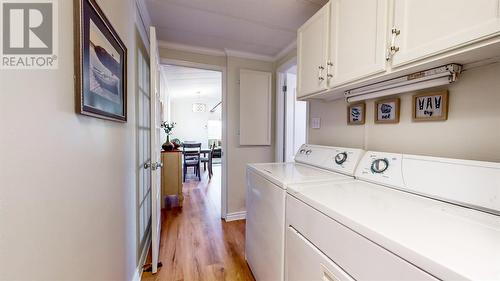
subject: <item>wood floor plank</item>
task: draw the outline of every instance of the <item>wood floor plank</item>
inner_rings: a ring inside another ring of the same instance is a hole
[[[160,260],[164,265],[155,276],[146,272],[142,275],[142,280],[149,281],[215,281],[223,280],[232,281],[255,281],[244,258],[245,238],[245,221],[238,221],[227,223],[220,219],[220,200],[221,196],[220,165],[214,168],[214,177],[209,181],[207,173],[203,174],[201,183],[195,180],[187,180],[183,187],[184,203],[183,209],[175,206],[175,200],[169,200],[167,208],[162,210],[162,232],[160,241]]]

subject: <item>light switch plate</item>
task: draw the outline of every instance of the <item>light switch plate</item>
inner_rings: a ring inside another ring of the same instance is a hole
[[[321,119],[319,118],[312,118],[311,121],[311,128],[314,129],[320,129],[321,125]]]

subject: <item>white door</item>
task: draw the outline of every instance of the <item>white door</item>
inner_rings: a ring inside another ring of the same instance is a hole
[[[285,111],[284,146],[285,149],[284,154],[285,157],[284,162],[293,162],[294,156],[294,151],[295,119],[296,86],[296,75],[290,73],[286,73],[285,90]]]
[[[399,51],[394,54],[393,61],[394,66],[402,65],[472,43],[485,38],[499,32],[500,26],[499,9],[500,5],[499,0],[417,0],[395,0],[394,13],[394,28],[399,31],[399,35],[395,35],[395,47],[399,47]]]
[[[326,71],[328,55],[329,42],[328,38],[329,30],[329,10],[330,4],[327,4],[321,9],[298,30],[297,46],[298,52],[298,97],[302,97],[319,92],[323,90],[327,89],[326,79],[327,75]]]
[[[306,143],[307,127],[307,102],[303,101],[297,101],[296,90],[296,75],[292,73],[286,73],[285,110],[284,146],[286,148],[284,149],[285,162],[293,162],[295,154],[304,143]]]
[[[150,112],[150,94],[151,90],[150,85],[150,61],[145,48],[141,47],[137,48],[138,53],[137,62],[137,71],[138,83],[137,87],[138,99],[137,122],[138,144],[138,158],[139,180],[138,200],[139,212],[138,226],[140,243],[140,249],[149,250],[149,245],[146,245],[150,235],[149,231],[151,219],[151,174],[148,168],[151,158],[150,146],[151,142],[150,137],[151,133]]]
[[[386,68],[386,63],[385,59],[386,55],[387,13],[387,4],[388,0],[376,0],[372,1],[360,0],[332,0],[330,18],[331,18],[330,29],[330,62],[328,72],[331,76],[328,80],[329,87],[333,87],[364,78],[371,75],[384,72]]]
[[[162,165],[161,161],[160,138],[161,129],[160,124],[160,115],[161,111],[160,106],[159,55],[157,45],[156,30],[154,27],[150,27],[150,43],[151,95],[150,101],[151,119],[151,157],[150,155],[151,161],[150,169],[151,175],[151,188],[152,200],[151,204],[152,210],[152,273],[156,273],[159,259],[160,238],[161,230],[161,169]]]

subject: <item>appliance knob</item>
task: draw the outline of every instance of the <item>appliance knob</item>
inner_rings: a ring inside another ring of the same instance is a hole
[[[301,149],[299,152],[300,154],[304,154],[306,150],[305,149]]]
[[[348,156],[346,152],[341,152],[343,153],[340,153],[335,156],[335,160],[336,164],[341,165],[347,160]]]
[[[373,173],[377,173],[379,174],[384,172],[388,169],[389,165],[389,161],[386,159],[377,159],[372,162],[371,169]]]
[[[310,155],[312,152],[312,150],[307,150],[306,153],[306,155]]]

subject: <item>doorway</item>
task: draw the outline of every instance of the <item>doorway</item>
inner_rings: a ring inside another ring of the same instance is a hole
[[[297,101],[297,68],[296,59],[293,58],[278,68],[277,76],[278,78],[278,87],[277,91],[279,93],[277,100],[277,143],[276,158],[277,162],[293,162],[296,153],[302,144],[307,143],[308,102]]]
[[[190,146],[199,145],[203,162],[194,165],[198,167],[198,173],[195,167],[189,165],[186,161],[187,157],[183,157],[183,190],[188,195],[200,192],[206,193],[217,213],[219,213],[221,218],[225,218],[227,212],[226,177],[226,125],[225,88],[226,70],[222,67],[181,61],[167,60],[162,60],[162,74],[165,82],[164,95],[166,103],[164,120],[175,124],[175,128],[170,139],[180,144],[187,144],[184,150],[188,151]]]

